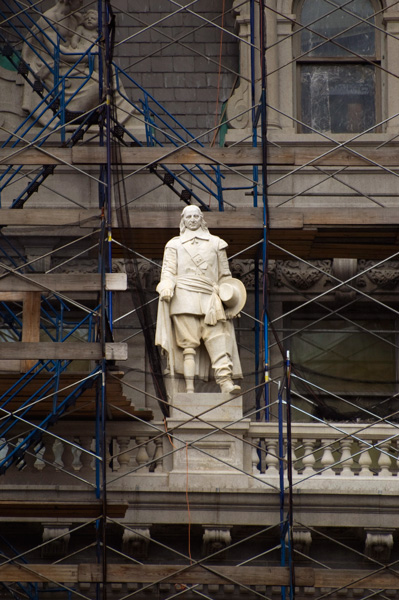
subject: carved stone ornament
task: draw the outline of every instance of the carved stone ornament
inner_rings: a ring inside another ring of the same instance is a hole
[[[365,550],[365,554],[371,558],[379,561],[388,562],[390,559],[391,552],[394,544],[393,535],[393,530],[385,530],[377,528],[373,528],[366,531]]]
[[[231,272],[233,277],[239,279],[243,284],[247,290],[254,290],[255,286],[255,268],[253,259],[248,260],[233,259],[235,260],[230,261],[230,266]],[[261,279],[262,273],[260,265],[259,272],[259,278]]]
[[[304,528],[293,528],[293,541],[294,549],[303,554],[309,555],[309,553],[312,541],[312,536],[310,531]]]
[[[44,545],[41,550],[42,558],[48,558],[62,557],[67,554],[70,537],[70,524],[64,524],[50,523],[48,524],[43,524],[43,533],[42,537]]]
[[[310,264],[299,261],[291,260],[287,261],[275,260],[274,270],[270,270],[270,274],[274,280],[274,284],[278,287],[282,287],[288,283],[290,285],[299,290],[309,290],[313,286],[324,278],[326,283],[331,281],[329,276],[332,268],[332,260],[319,260],[309,261]]]
[[[203,556],[211,555],[222,550],[226,548],[230,545],[232,540],[230,530],[230,528],[205,528],[203,536],[203,541],[202,552]],[[219,559],[223,557],[223,554],[218,556]]]
[[[151,536],[149,527],[138,527],[133,525],[124,529],[122,540],[122,548],[124,553],[136,559],[144,559],[148,557],[148,550],[151,539]]]
[[[399,283],[399,261],[395,260],[386,261],[381,265],[375,268],[370,269],[375,262],[370,260],[359,260],[359,270],[362,271],[369,269],[363,276],[370,280],[374,284],[383,289],[392,290],[396,288]]]

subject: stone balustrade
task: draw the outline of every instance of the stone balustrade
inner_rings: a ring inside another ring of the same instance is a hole
[[[291,433],[291,451],[293,480],[304,482],[315,477],[325,480],[331,477],[364,479],[397,477],[399,470],[399,425],[354,423],[333,423],[329,425],[309,423],[293,423]],[[252,474],[279,477],[279,439],[277,423],[252,423],[250,429],[250,438],[252,442]],[[283,444],[283,462],[285,475],[287,471],[287,433],[284,425]]]
[[[294,423],[291,432],[291,447],[293,480],[296,484],[335,478],[363,481],[396,477],[399,471],[399,428],[385,424],[335,423],[330,425],[309,423]],[[169,436],[164,435],[163,423],[130,423],[112,422],[107,425],[106,445],[107,453],[107,468],[110,476],[127,474],[131,477],[153,476],[160,473],[167,474],[170,470],[170,457],[176,450]],[[50,471],[62,474],[76,474],[79,479],[94,480],[97,454],[94,428],[88,424],[69,422],[66,430],[61,424],[56,426],[53,432],[43,435],[42,443],[25,454],[24,462],[12,467],[13,471],[23,470],[24,474]],[[245,471],[256,480],[272,479],[279,480],[279,436],[278,423],[251,422],[243,439],[243,463],[246,467]],[[286,428],[284,425],[283,444],[283,461],[284,475],[287,480],[287,441]],[[11,448],[11,442],[0,450],[3,457]]]

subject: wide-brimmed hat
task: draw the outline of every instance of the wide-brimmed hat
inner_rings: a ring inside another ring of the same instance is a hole
[[[238,315],[244,307],[247,297],[247,295],[245,287],[241,281],[232,277],[224,280],[219,287],[219,295],[223,303],[229,310],[230,314],[234,317]]]

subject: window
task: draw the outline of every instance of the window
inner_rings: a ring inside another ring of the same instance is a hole
[[[366,308],[358,306],[356,311],[353,307],[343,308],[336,312],[331,305],[332,315],[321,312],[315,314],[313,310],[298,311],[290,319],[291,338],[289,343],[294,371],[301,379],[293,378],[293,404],[302,408],[308,412],[312,412],[311,404],[297,400],[304,397],[310,400],[317,415],[323,418],[339,420],[353,420],[357,418],[370,418],[374,415],[384,416],[393,414],[399,407],[397,399],[398,383],[397,369],[398,359],[398,323],[393,312],[371,305]]]
[[[375,7],[370,0],[303,0],[299,7],[297,32],[295,36],[295,47],[299,93],[298,97],[299,109],[299,131],[307,133],[314,131],[333,133],[355,133],[371,129],[376,122],[379,107],[376,101],[376,92],[378,88],[379,42],[379,31],[375,28],[377,16]]]

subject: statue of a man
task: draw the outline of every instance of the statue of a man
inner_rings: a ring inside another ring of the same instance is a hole
[[[185,207],[182,212],[180,226],[180,236],[172,239],[166,244],[162,269],[161,280],[157,287],[160,298],[158,313],[156,336],[156,344],[162,347],[167,355],[169,371],[173,378],[175,373],[183,374],[188,394],[194,392],[194,377],[198,376],[206,380],[211,366],[221,392],[233,394],[239,392],[241,388],[232,381],[242,376],[232,320],[242,309],[246,299],[245,288],[239,280],[232,278],[226,254],[227,243],[220,238],[210,234],[199,207],[191,205]]]

